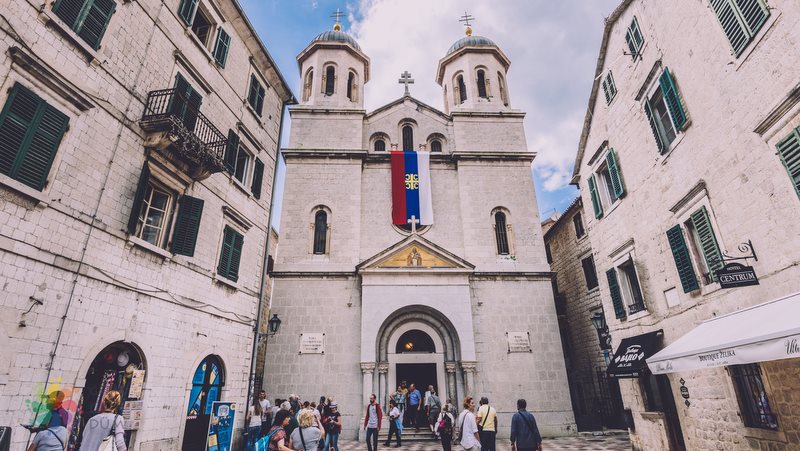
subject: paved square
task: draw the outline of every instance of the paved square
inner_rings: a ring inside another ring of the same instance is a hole
[[[611,451],[630,451],[631,447],[628,434],[608,436],[583,436],[566,438],[546,439],[543,443],[543,450],[552,451],[565,450],[588,450]],[[401,446],[400,450],[407,451],[436,451],[442,449],[439,442],[410,442]],[[358,450],[363,451],[367,449],[365,442],[347,441],[340,441],[339,445],[340,451],[351,451]],[[510,451],[511,447],[507,440],[498,441],[497,451]],[[379,450],[397,449],[392,445],[390,449],[379,443]],[[461,446],[453,446],[453,451],[463,451]]]

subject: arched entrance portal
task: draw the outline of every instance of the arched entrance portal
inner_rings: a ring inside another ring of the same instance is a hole
[[[415,322],[410,322],[405,324],[397,330],[390,340],[389,349],[395,351],[388,353],[388,367],[390,390],[405,382],[408,387],[413,383],[422,395],[430,386],[435,387],[437,393],[443,394],[448,391],[440,383],[446,381],[444,365],[443,343],[438,338],[434,339],[435,333],[430,327],[424,324]]]
[[[221,401],[221,393],[225,383],[225,375],[221,359],[214,355],[209,355],[199,364],[193,376],[187,411],[182,450],[187,451],[205,449],[210,417],[214,401]]]

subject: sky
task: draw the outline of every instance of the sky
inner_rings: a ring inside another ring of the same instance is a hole
[[[598,55],[604,20],[618,4],[619,0],[367,0],[239,0],[296,96],[300,95],[300,79],[295,58],[318,33],[332,29],[334,21],[330,16],[338,9],[346,14],[342,20],[343,30],[354,37],[371,60],[371,80],[365,86],[365,108],[371,111],[402,96],[404,87],[398,83],[399,74],[408,69],[415,81],[410,87],[411,95],[436,108],[443,109],[441,89],[435,82],[437,64],[452,44],[466,34],[459,18],[466,12],[473,16],[473,34],[487,37],[494,41],[511,60],[507,81],[512,108],[526,112],[525,127],[528,149],[537,153],[532,169],[541,220],[563,211],[578,194],[577,189],[569,184]],[[275,225],[279,224],[284,172],[281,168],[277,182]],[[282,142],[286,146],[290,124],[287,116]]]

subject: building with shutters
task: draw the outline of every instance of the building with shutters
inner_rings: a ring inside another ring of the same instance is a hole
[[[457,407],[466,396],[486,396],[499,415],[499,437],[508,437],[517,398],[526,398],[544,436],[575,434],[575,429],[551,287],[551,275],[545,257],[530,166],[534,156],[526,144],[522,112],[513,108],[505,78],[511,61],[490,38],[468,35],[455,41],[428,75],[442,87],[444,106],[440,109],[423,103],[399,86],[397,99],[372,111],[364,111],[364,86],[370,79],[370,60],[356,41],[338,25],[314,38],[296,58],[304,84],[301,103],[289,109],[293,121],[287,149],[282,150],[287,166],[281,225],[280,249],[273,273],[274,289],[270,310],[283,320],[280,332],[268,339],[264,381],[269,399],[291,392],[311,401],[322,395],[334,397],[343,416],[342,438],[357,438],[370,394],[375,394],[383,406],[402,382],[415,383],[422,393],[433,384],[443,402],[450,398]],[[430,211],[423,208],[427,179]]]
[[[51,419],[43,394],[60,391],[72,450],[79,443],[86,420],[95,413],[104,393],[115,388],[123,394],[126,438],[132,450],[204,449],[213,401],[229,401],[243,407],[253,379],[254,331],[264,298],[272,185],[284,106],[295,101],[288,86],[236,0],[51,0],[4,2],[0,8],[0,257],[0,427],[11,427],[11,450],[25,450],[32,434],[20,424],[40,424]],[[236,415],[233,431],[241,430],[245,415]]]
[[[795,395],[800,387],[800,360],[793,358],[797,350],[781,318],[797,318],[792,295],[800,290],[800,82],[796,69],[799,46],[800,9],[796,2],[777,0],[718,0],[688,1],[624,0],[607,20],[571,183],[579,186],[586,206],[586,226],[599,278],[599,290],[615,350],[607,373],[619,381],[635,449],[796,449],[800,444],[800,403]]]
[[[600,297],[599,282],[590,241],[585,226],[585,211],[582,199],[579,195],[561,215],[552,220],[543,223],[544,240],[549,264],[554,275],[553,286],[554,296],[564,351],[572,403],[576,424],[579,431],[597,431],[606,428],[617,429],[624,428],[622,402],[618,381],[607,377],[606,369],[610,351],[607,331],[596,329],[593,325],[593,316],[606,317]]]

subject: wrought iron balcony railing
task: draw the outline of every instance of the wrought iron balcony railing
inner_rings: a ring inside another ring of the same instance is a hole
[[[146,106],[139,125],[147,132],[163,132],[163,137],[167,138],[163,146],[155,145],[155,147],[167,148],[187,163],[194,178],[204,178],[212,173],[224,171],[224,154],[227,143],[227,137],[218,129],[199,110],[199,102],[189,97],[185,93],[173,88],[153,91],[148,94]]]

